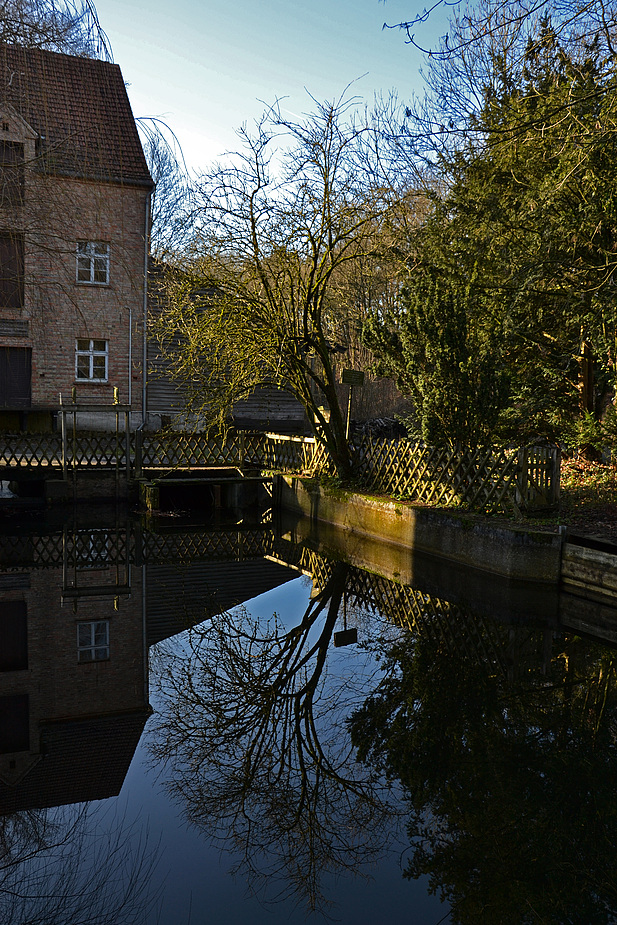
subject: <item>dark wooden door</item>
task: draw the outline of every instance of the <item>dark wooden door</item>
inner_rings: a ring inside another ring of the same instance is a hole
[[[29,408],[31,404],[31,349],[19,347],[0,347],[0,407],[9,408]]]

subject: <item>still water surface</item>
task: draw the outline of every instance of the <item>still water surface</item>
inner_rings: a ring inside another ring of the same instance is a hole
[[[384,569],[364,571],[357,541],[258,524],[219,523],[206,530],[168,520],[142,522],[118,512],[60,519],[5,517],[0,546],[0,923],[181,925],[338,921],[358,925],[386,919],[394,923],[610,923],[616,915],[617,699],[614,650],[605,638],[584,638],[572,629],[582,608],[589,626],[594,608],[546,589],[507,586],[437,561],[417,560],[412,588]],[[596,637],[611,636],[611,613],[601,610]]]

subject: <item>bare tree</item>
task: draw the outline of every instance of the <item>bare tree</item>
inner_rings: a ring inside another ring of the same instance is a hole
[[[96,8],[92,0],[1,0],[0,5],[0,42],[41,48],[71,54],[113,60],[109,41],[100,24]]]
[[[302,119],[288,118],[281,101],[266,111],[252,134],[245,126],[239,133],[242,149],[201,179],[196,192],[195,239],[192,249],[174,264],[169,287],[169,308],[154,328],[176,379],[186,388],[190,409],[209,424],[224,425],[235,403],[261,384],[287,389],[304,406],[317,438],[325,447],[339,475],[349,477],[351,465],[343,412],[338,399],[336,354],[347,350],[340,337],[341,282],[354,268],[375,269],[384,257],[378,231],[387,217],[401,204],[403,177],[395,187],[384,168],[380,139],[370,121],[359,114],[357,102],[343,95],[338,101],[316,104],[316,111]]]
[[[150,218],[150,252],[155,259],[162,261],[179,252],[190,242],[192,232],[191,195],[191,181],[179,140],[168,125],[157,117],[140,117],[136,120],[139,129],[146,159],[155,186],[151,197]]]
[[[484,133],[479,115],[491,97],[502,94],[505,86],[518,86],[530,55],[542,45],[542,23],[548,23],[556,41],[574,60],[593,44],[608,68],[615,60],[617,29],[617,4],[611,0],[513,0],[479,0],[472,2],[439,0],[410,21],[383,27],[403,29],[408,41],[427,55],[423,71],[424,91],[394,113],[384,106],[384,134],[406,141],[408,159],[416,163],[418,158],[434,166],[444,154],[449,157],[470,143],[482,142]],[[421,36],[422,25],[439,8],[453,8],[446,31],[435,47],[426,47]],[[557,121],[564,111],[560,109],[554,117]]]
[[[0,925],[23,923],[30,925],[105,925],[113,921],[127,925],[147,925],[158,904],[160,888],[153,885],[152,879],[157,863],[157,850],[149,844],[147,835],[114,810],[83,804],[74,806],[20,812],[0,819]]]
[[[313,909],[326,906],[322,881],[326,873],[358,872],[384,848],[387,824],[392,821],[394,809],[378,782],[358,772],[344,722],[358,695],[348,680],[338,689],[327,682],[327,654],[345,590],[348,566],[339,562],[334,567],[296,625],[286,630],[276,617],[264,623],[241,610],[219,616],[189,631],[187,647],[158,658],[157,675],[163,706],[149,746],[155,760],[165,762],[169,777],[166,786],[196,828],[240,854],[238,868],[247,876],[252,889],[270,899],[291,897]]]
[[[488,37],[506,30],[511,37],[510,44],[514,47],[536,31],[539,20],[549,17],[562,44],[590,40],[597,36],[601,37],[608,51],[613,54],[617,26],[615,5],[609,0],[528,0],[481,0],[475,3],[462,0],[436,0],[430,6],[407,21],[392,24],[384,23],[384,28],[403,30],[407,42],[432,58],[443,60],[463,53],[477,44],[484,44]],[[442,36],[436,47],[428,47],[421,34],[422,27],[437,11],[452,8],[448,32]]]

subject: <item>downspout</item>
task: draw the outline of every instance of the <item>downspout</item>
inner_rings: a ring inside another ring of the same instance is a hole
[[[152,189],[146,195],[145,208],[144,264],[143,307],[143,323],[142,346],[143,361],[142,364],[142,421],[139,429],[143,429],[147,422],[147,375],[148,371],[147,360],[147,333],[148,311],[148,277],[150,242],[150,213]]]
[[[132,300],[129,300],[129,334],[128,357],[128,372],[127,395],[127,403],[130,410],[131,407],[132,399],[132,356],[133,352],[132,345],[133,338],[132,329],[133,323]],[[129,409],[129,425],[130,427],[130,416],[131,412]]]

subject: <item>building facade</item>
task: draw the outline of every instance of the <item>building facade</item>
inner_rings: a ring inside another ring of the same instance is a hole
[[[134,417],[141,417],[143,388],[143,328],[146,306],[145,286],[151,180],[119,67],[110,63],[34,49],[0,45],[0,423],[5,431],[17,426],[40,430],[50,426],[60,400],[109,406],[114,399],[133,408]]]

